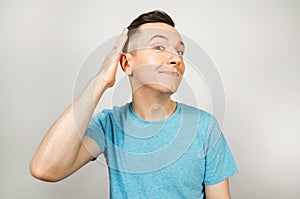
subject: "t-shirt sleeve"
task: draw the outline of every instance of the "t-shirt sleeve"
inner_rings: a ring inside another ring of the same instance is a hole
[[[105,131],[103,122],[105,117],[105,114],[103,113],[99,113],[95,115],[91,118],[91,119],[86,130],[85,135],[90,137],[94,140],[96,141],[100,148],[102,153],[106,150],[106,146]]]
[[[236,165],[232,154],[224,136],[218,124],[216,119],[213,117],[209,130],[208,138],[206,144],[207,144],[206,149],[205,166],[206,166],[205,170],[204,185],[210,185],[215,184],[237,173],[238,170]]]

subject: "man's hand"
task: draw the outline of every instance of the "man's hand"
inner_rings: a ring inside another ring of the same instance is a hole
[[[102,65],[102,67],[100,71],[97,75],[98,81],[100,81],[105,84],[104,85],[106,88],[114,86],[117,67],[121,57],[121,53],[128,38],[127,34],[129,29],[125,28],[115,44],[113,48],[110,52],[106,57]]]

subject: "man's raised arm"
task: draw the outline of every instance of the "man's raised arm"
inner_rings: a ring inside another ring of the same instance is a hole
[[[113,86],[115,82],[115,78],[117,67],[121,57],[121,52],[127,39],[127,29],[125,29],[112,50],[107,56],[104,61],[101,70],[92,78],[84,89],[76,99],[63,113],[54,123],[48,131],[33,157],[30,166],[30,171],[33,176],[41,180],[53,182],[61,180],[70,175],[92,159],[100,154],[101,150],[94,140],[84,135],[86,129],[91,118],[95,108],[99,101],[102,95],[108,88]]]

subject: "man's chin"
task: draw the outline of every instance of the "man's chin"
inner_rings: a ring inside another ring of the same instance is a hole
[[[164,85],[152,83],[153,84],[148,84],[148,86],[152,88],[154,90],[159,92],[163,94],[169,94],[171,95],[177,91],[178,87],[177,85]]]

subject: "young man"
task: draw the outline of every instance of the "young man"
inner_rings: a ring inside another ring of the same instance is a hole
[[[230,198],[228,178],[237,172],[233,158],[215,118],[210,114],[196,108],[171,100],[170,96],[177,90],[185,70],[183,58],[184,50],[184,44],[179,34],[174,27],[174,23],[168,15],[161,11],[153,11],[141,15],[130,24],[124,31],[112,50],[107,56],[99,73],[91,79],[86,87],[74,102],[57,120],[48,131],[31,162],[31,172],[34,177],[47,181],[58,181],[65,178],[102,153],[104,153],[109,167],[110,187],[110,198],[212,198]],[[110,87],[114,85],[118,62],[129,78],[132,90],[132,102],[109,110],[104,110],[92,118],[93,112],[103,93]]]

